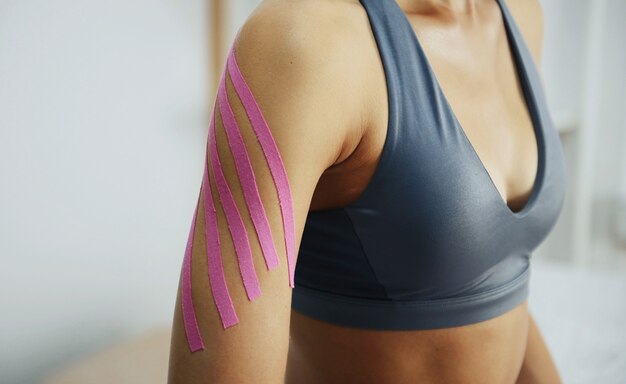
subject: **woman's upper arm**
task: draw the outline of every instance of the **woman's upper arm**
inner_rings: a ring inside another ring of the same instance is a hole
[[[338,157],[342,149],[346,119],[339,102],[330,62],[321,58],[321,46],[303,25],[272,26],[267,18],[249,18],[240,30],[224,68],[212,114],[205,161],[205,171],[183,264],[175,311],[170,354],[169,383],[283,383],[289,344],[289,331],[292,278],[306,215],[319,177]]]

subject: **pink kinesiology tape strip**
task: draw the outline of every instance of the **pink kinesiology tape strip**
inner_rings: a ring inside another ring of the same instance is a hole
[[[222,74],[218,91],[218,104],[227,137],[228,144],[233,156],[238,177],[249,213],[255,228],[268,270],[274,269],[279,263],[268,219],[257,186],[252,166],[235,117],[229,102],[226,89],[226,75],[228,74],[245,110],[263,152],[276,188],[282,218],[287,259],[289,286],[294,287],[295,258],[295,224],[291,190],[286,170],[277,145],[261,110],[239,68],[233,43],[228,56],[226,69]],[[218,222],[208,170],[208,163],[211,164],[219,198],[222,205],[237,257],[240,274],[249,300],[253,300],[262,294],[255,269],[248,235],[242,218],[222,169],[216,142],[215,127],[215,115],[216,111],[214,106],[210,124],[202,186],[204,200],[207,248],[208,274],[213,296],[223,327],[227,328],[239,322],[227,285],[222,262]],[[191,279],[191,260],[198,206],[197,204],[190,231],[183,264],[182,285],[182,308],[185,331],[191,352],[205,349],[193,305]]]
[[[224,209],[227,223],[231,234],[237,256],[239,268],[245,289],[249,300],[253,300],[262,294],[253,262],[253,258],[246,229],[240,213],[226,179],[223,173],[216,143],[215,128],[215,111],[214,111],[209,132],[209,136],[211,163],[216,182],[220,200]]]
[[[236,169],[250,216],[254,225],[265,260],[268,271],[278,266],[279,261],[267,216],[257,186],[251,162],[237,122],[228,99],[226,85],[226,78],[224,75],[219,85],[218,96],[219,109],[227,136],[228,143],[234,158]]]
[[[210,147],[207,142],[207,147],[202,187],[204,194],[205,222],[205,234],[207,245],[206,249],[207,253],[209,284],[211,288],[213,297],[224,329],[239,322],[232,300],[229,293],[224,273],[221,255],[220,240],[215,206],[213,201],[211,185],[208,172],[208,155]]]
[[[191,261],[195,230],[195,225],[197,217],[198,203],[194,213],[186,247],[183,264],[182,283],[182,311],[184,326],[188,342],[191,352],[204,349],[204,344],[199,329],[193,304],[192,295],[191,270]]]
[[[235,44],[233,44],[227,59],[227,68],[234,87],[242,103],[260,144],[268,165],[276,187],[282,216],[285,244],[288,264],[289,282],[290,287],[294,288],[294,277],[296,256],[294,212],[290,187],[285,167],[277,145],[273,137],[263,114],[240,70],[236,59]],[[238,30],[236,39],[239,34]]]

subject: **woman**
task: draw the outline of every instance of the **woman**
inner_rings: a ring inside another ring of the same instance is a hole
[[[528,308],[530,256],[556,223],[564,200],[565,166],[558,137],[548,113],[538,71],[542,33],[541,10],[537,0],[328,0],[306,1],[265,0],[239,30],[223,72],[210,127],[204,177],[185,256],[174,319],[169,376],[169,383],[494,383],[561,383],[557,371]]]

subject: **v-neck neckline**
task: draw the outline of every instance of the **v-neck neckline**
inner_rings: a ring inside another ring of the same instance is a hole
[[[532,188],[528,199],[520,211],[513,211],[508,204],[507,200],[502,196],[493,179],[459,121],[446,96],[418,38],[416,33],[406,15],[395,0],[383,0],[393,3],[392,5],[401,15],[403,22],[410,32],[430,75],[434,82],[436,91],[440,95],[445,107],[453,118],[455,128],[461,136],[471,151],[473,157],[490,184],[490,191],[494,193],[500,207],[510,216],[514,218],[522,218],[528,215],[536,204],[536,201],[542,185],[545,172],[545,144],[543,128],[538,115],[538,107],[528,77],[527,69],[520,51],[519,42],[513,30],[514,21],[509,19],[509,16],[504,8],[506,5],[501,3],[502,0],[495,0],[498,5],[505,29],[508,47],[513,58],[514,69],[522,88],[525,105],[530,116],[535,138],[538,159],[536,172]]]

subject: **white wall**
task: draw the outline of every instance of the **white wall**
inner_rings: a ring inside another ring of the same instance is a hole
[[[611,254],[621,244],[622,259],[626,260],[626,230],[620,232],[615,222],[626,220],[626,180],[626,75],[623,70],[626,66],[626,2],[622,0],[604,0],[606,1],[594,3],[602,14],[602,21],[599,27],[599,41],[593,42],[599,46],[598,58],[591,69],[589,76],[597,89],[597,96],[589,100],[589,104],[594,103],[595,109],[588,122],[595,138],[593,151],[596,155],[593,162],[594,173],[593,190],[593,212],[591,222],[596,257],[602,259]]]
[[[201,180],[209,108],[208,11],[206,1],[145,1],[45,0],[14,1],[0,0],[0,383],[33,383],[44,371],[95,348],[115,342],[144,329],[171,321],[183,252]]]
[[[566,153],[569,183],[564,210],[554,231],[539,251],[543,256],[590,265],[607,265],[626,264],[626,178],[626,77],[622,71],[626,66],[626,25],[623,21],[626,10],[626,3],[622,0],[542,0],[545,17],[545,36],[542,67],[549,104],[556,120],[572,127],[560,136]]]

